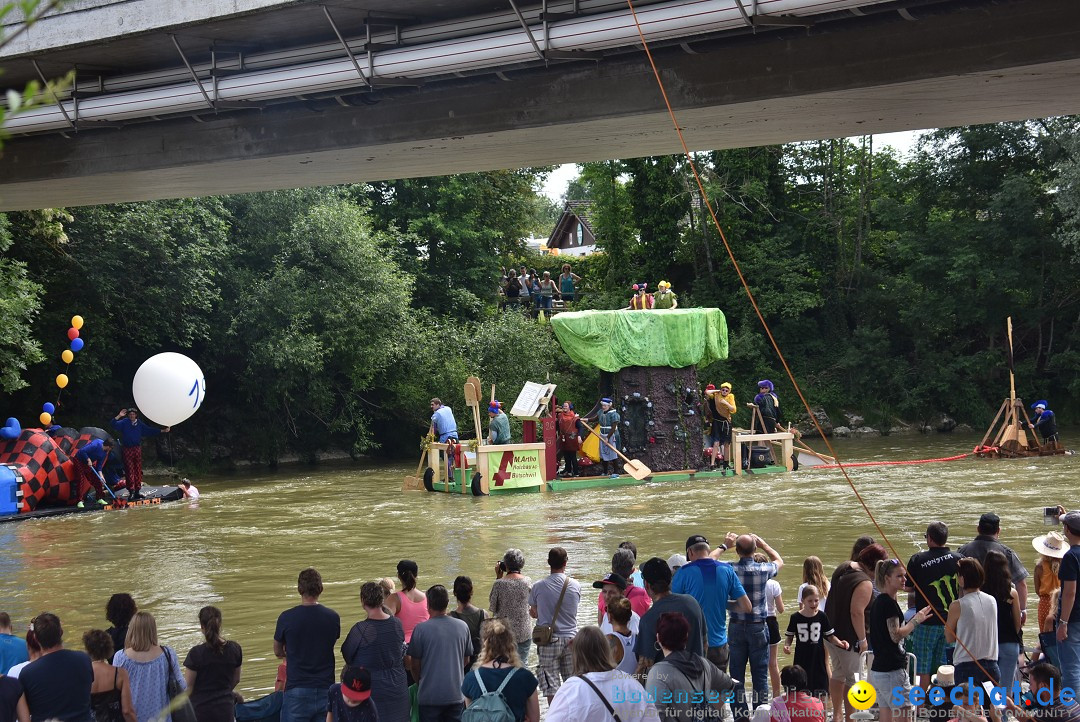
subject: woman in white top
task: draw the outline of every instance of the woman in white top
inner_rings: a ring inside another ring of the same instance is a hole
[[[985,681],[996,683],[1001,679],[998,664],[997,603],[994,598],[980,590],[985,578],[981,563],[973,558],[964,558],[958,561],[958,585],[963,591],[963,596],[949,605],[944,637],[948,643],[956,642],[954,657],[955,674],[958,681],[980,685]]]
[[[654,720],[658,717],[655,707],[646,700],[646,692],[640,683],[632,677],[616,670],[608,640],[598,627],[588,626],[578,632],[572,645],[574,676],[564,682],[552,700],[545,718],[547,722],[578,722],[582,720],[598,721],[613,720],[616,713],[622,722],[637,722],[643,720]]]

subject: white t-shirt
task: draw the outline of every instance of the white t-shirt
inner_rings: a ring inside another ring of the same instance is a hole
[[[777,597],[781,596],[782,592],[780,585],[775,579],[770,579],[766,582],[765,591],[765,596],[767,615],[773,617],[777,616],[776,604],[775,601]]]
[[[605,697],[623,722],[637,722],[645,720],[656,720],[658,716],[654,705],[646,701],[646,692],[640,683],[629,674],[615,670],[604,672],[591,672],[586,675]],[[579,677],[572,677],[564,682],[555,695],[549,707],[545,718],[547,722],[579,722],[583,720],[612,720],[607,707],[595,690]]]
[[[10,668],[6,674],[8,676],[14,679],[18,679],[20,674],[21,670],[29,664],[30,664],[30,661],[26,661],[15,665]]]
[[[637,635],[639,631],[640,617],[636,612],[632,612],[631,618],[627,626],[629,630],[633,635]],[[608,614],[606,611],[599,629],[605,634],[613,634],[613,628]]]
[[[186,490],[186,494],[187,498],[192,499],[199,499],[201,495],[198,489],[194,485],[190,485]]]

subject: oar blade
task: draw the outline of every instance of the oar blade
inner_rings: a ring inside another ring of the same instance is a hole
[[[652,475],[651,469],[636,459],[632,459],[623,466],[625,472],[631,476],[636,480],[643,480]]]

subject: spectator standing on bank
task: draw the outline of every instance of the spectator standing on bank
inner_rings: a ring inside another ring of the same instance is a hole
[[[243,658],[241,646],[236,642],[222,637],[222,613],[216,606],[205,606],[200,611],[198,617],[201,632],[205,641],[191,649],[184,661],[186,683],[191,692],[191,700],[198,722],[231,722],[235,719],[233,691],[240,679]]]
[[[609,720],[616,716],[623,722],[638,722],[657,719],[657,711],[649,700],[642,685],[633,678],[615,670],[610,644],[598,627],[588,626],[578,632],[573,645],[574,675],[561,686],[547,711],[546,722],[581,722],[585,720]]]
[[[538,666],[538,683],[549,704],[563,682],[573,674],[573,664],[570,646],[577,632],[577,622],[581,593],[580,583],[566,574],[568,556],[564,547],[556,546],[548,551],[549,576],[533,584],[528,599],[530,616],[536,620],[538,629],[549,625],[551,629],[550,641],[543,645],[537,642]]]
[[[419,624],[414,631],[409,647],[413,676],[418,682],[418,700],[421,722],[455,722],[460,719],[464,704],[464,697],[461,690],[464,679],[464,669],[474,654],[469,629],[465,623],[448,615],[449,594],[443,585],[434,585],[426,591],[429,619]]]
[[[983,513],[980,518],[977,528],[977,534],[974,540],[963,545],[957,551],[961,557],[970,557],[979,561],[980,565],[984,565],[986,554],[992,550],[1002,552],[1008,560],[1012,583],[1016,585],[1023,622],[1026,621],[1028,586],[1027,582],[1028,572],[1014,551],[999,541],[1001,532],[1000,519],[996,513]]]
[[[141,610],[132,618],[127,635],[125,648],[114,653],[113,665],[127,670],[130,678],[132,700],[138,722],[147,722],[157,719],[160,712],[168,706],[169,700],[166,689],[167,679],[175,679],[183,690],[187,688],[175,650],[159,643],[156,621],[153,615]],[[171,722],[171,714],[167,714],[163,722]]]
[[[910,600],[914,600],[914,608],[920,609],[928,605],[935,611],[921,625],[917,626],[908,639],[906,648],[916,656],[916,671],[919,676],[919,683],[925,690],[930,688],[931,676],[941,665],[946,664],[946,645],[944,633],[944,623],[950,602],[958,597],[957,572],[960,555],[951,551],[947,545],[949,531],[947,525],[938,520],[928,525],[924,536],[929,549],[911,556],[907,564],[906,586]]]
[[[686,646],[690,632],[689,622],[679,612],[664,612],[656,625],[657,632],[654,643],[660,647],[664,658],[650,669],[645,686],[655,703],[660,719],[691,720],[711,718],[723,719],[724,692],[735,689],[736,683],[726,674],[701,655],[688,652]],[[693,701],[700,693],[702,701]]]
[[[0,674],[6,675],[12,666],[29,661],[29,656],[25,640],[13,635],[11,619],[7,612],[0,612]]]
[[[354,624],[341,646],[341,653],[346,665],[352,667],[362,667],[369,672],[371,699],[377,710],[381,722],[408,722],[410,717],[410,702],[402,651],[406,642],[401,620],[387,613],[383,605],[386,595],[385,588],[377,582],[366,582],[361,586],[360,596],[367,618]]]
[[[516,644],[512,631],[500,620],[491,620],[482,631],[483,641],[477,665],[465,676],[461,689],[467,707],[477,702],[486,692],[491,693],[501,689],[500,694],[517,722],[539,722],[538,682],[535,676],[523,666],[516,652]]]
[[[37,616],[31,623],[37,639],[41,647],[41,656],[26,666],[20,673],[19,682],[23,689],[23,697],[32,722],[44,722],[48,720],[59,720],[63,722],[91,722],[90,698],[94,675],[90,657],[82,652],[64,649],[62,644],[63,630],[60,620],[56,615],[46,612]]]
[[[453,593],[457,603],[457,608],[450,611],[449,615],[466,623],[469,628],[473,647],[475,653],[479,652],[481,643],[480,634],[482,624],[487,618],[486,611],[477,607],[471,603],[473,592],[473,584],[469,576],[457,576],[454,582]],[[476,653],[463,671],[467,672],[475,665]]]
[[[630,601],[634,613],[639,617],[645,614],[651,605],[651,599],[642,586],[635,585],[630,582],[635,572],[636,551],[626,548],[620,548],[614,553],[611,564],[611,572],[626,581],[626,587],[620,591]],[[598,621],[602,624],[606,609],[605,595],[601,594],[598,600]]]
[[[94,676],[91,692],[91,711],[94,722],[138,722],[131,695],[130,679],[127,670],[112,666],[111,661],[115,652],[110,636],[103,630],[90,630],[83,634],[84,648],[91,659]]]
[[[1006,557],[998,551],[990,551],[986,556],[984,567],[985,578],[981,590],[995,599],[997,606],[998,659],[1000,674],[999,684],[1010,691],[1017,672],[1022,643],[1021,636],[1022,625],[1017,591],[1010,581],[1010,574]]]
[[[849,722],[853,709],[846,701],[848,690],[856,683],[856,676],[862,673],[862,652],[867,651],[867,627],[870,606],[873,600],[873,581],[870,574],[869,559],[885,553],[884,549],[866,537],[870,541],[858,551],[853,549],[853,555],[862,561],[847,561],[838,566],[831,579],[831,590],[825,612],[837,637],[847,643],[848,649],[835,648],[828,651],[832,666],[829,693],[833,709],[832,719],[837,722],[843,719]],[[860,546],[861,539],[855,543]]]
[[[124,648],[128,628],[131,620],[138,610],[136,603],[132,596],[127,593],[116,593],[111,596],[107,603],[105,613],[106,619],[113,625],[106,630],[113,642],[114,650],[119,650]]]
[[[708,636],[708,646],[705,656],[722,671],[728,670],[730,652],[727,619],[729,602],[734,602],[733,608],[743,613],[750,613],[753,608],[747,593],[731,565],[719,562],[711,556],[712,550],[706,537],[694,534],[686,541],[686,554],[688,561],[673,578],[670,589],[675,593],[690,595],[698,602],[707,624]],[[716,549],[721,553],[725,551],[736,541],[736,534],[728,534],[723,544]]]
[[[529,599],[532,583],[530,578],[521,573],[525,562],[521,549],[508,549],[495,568],[496,579],[489,594],[489,605],[493,617],[503,619],[514,632],[519,654],[523,664],[527,664],[529,650],[532,644],[532,622],[529,613]]]
[[[1069,550],[1062,559],[1058,574],[1061,585],[1059,598],[1058,625],[1056,633],[1058,654],[1061,664],[1063,684],[1075,690],[1080,690],[1080,596],[1077,589],[1077,582],[1080,577],[1080,512],[1072,511],[1065,514],[1063,530],[1070,545]]]
[[[340,617],[335,611],[318,603],[323,590],[322,577],[315,568],[307,568],[298,575],[297,590],[301,598],[301,604],[281,613],[278,618],[274,635],[274,656],[286,659],[287,675],[281,714],[281,722],[323,722],[327,709],[327,690],[335,681],[334,645],[340,635]]]
[[[695,598],[687,594],[676,594],[671,592],[672,572],[669,564],[657,556],[646,561],[641,568],[646,590],[654,602],[639,623],[639,630],[634,649],[638,664],[637,673],[644,676],[653,664],[663,659],[663,653],[647,640],[656,639],[656,626],[662,613],[669,612],[680,613],[690,626],[685,651],[703,657],[708,646],[705,637],[706,624],[700,605]]]
[[[767,625],[766,590],[767,582],[775,576],[783,566],[783,559],[773,548],[757,535],[743,535],[736,538],[735,549],[740,559],[732,567],[751,603],[752,611],[748,613],[737,611],[731,613],[731,629],[729,633],[730,655],[730,673],[733,679],[744,685],[746,668],[749,663],[753,686],[753,710],[768,701],[769,633]],[[751,715],[744,696],[742,700],[737,694],[732,710],[736,720],[747,719]],[[763,563],[755,561],[753,557],[756,549],[762,549],[772,561]]]
[[[963,683],[980,685],[987,680],[996,684],[1000,676],[998,664],[997,605],[993,597],[980,590],[985,578],[981,563],[974,558],[966,557],[958,561],[958,584],[964,593],[961,597],[950,603],[945,632],[947,642],[957,642],[953,659],[956,678]]]

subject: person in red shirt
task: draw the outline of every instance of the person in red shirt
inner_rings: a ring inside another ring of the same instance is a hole
[[[770,705],[770,722],[825,722],[826,718],[823,702],[818,698],[811,695],[808,686],[807,672],[799,665],[788,665],[781,670],[780,679],[784,694],[773,699]]]

